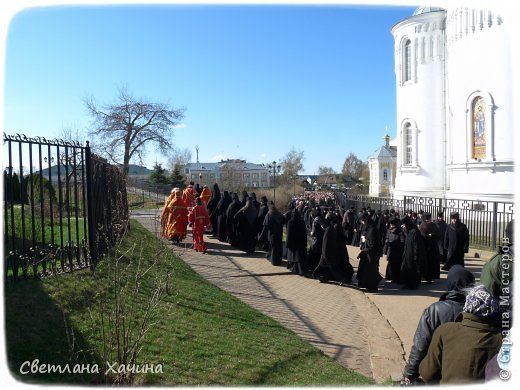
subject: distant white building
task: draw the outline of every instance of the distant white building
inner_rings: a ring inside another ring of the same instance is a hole
[[[419,7],[412,16],[396,24],[392,29],[395,42],[395,65],[397,101],[397,142],[394,197],[401,198],[406,195],[413,195],[472,200],[512,201],[514,196],[513,106],[511,50],[511,40],[503,18],[489,9]],[[382,192],[381,167],[374,166],[374,175],[370,187],[373,194]]]
[[[271,184],[270,169],[261,164],[249,163],[244,160],[236,159],[229,159],[214,163],[189,163],[185,165],[182,172],[185,176],[187,182],[193,181],[196,184],[211,186],[217,182],[222,190],[231,190],[233,191],[244,188],[269,188]]]
[[[389,135],[387,133],[384,137],[384,144],[371,155],[368,160],[370,177],[369,196],[384,197],[391,197],[393,194],[395,182],[395,178],[397,155],[397,147],[391,144]]]

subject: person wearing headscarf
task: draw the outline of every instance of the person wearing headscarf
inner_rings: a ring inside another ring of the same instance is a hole
[[[192,182],[191,181],[187,188],[183,191],[183,196],[186,207],[192,208],[195,204],[195,194]]]
[[[418,229],[417,225],[409,216],[405,216],[401,221],[401,227],[405,233],[405,239],[403,257],[401,265],[400,282],[407,288],[414,289],[418,287],[420,283],[422,274],[426,268],[426,256],[423,239]]]
[[[420,225],[418,225],[418,229],[423,239],[426,257],[425,259],[426,263],[426,268],[422,272],[421,276],[425,278],[427,282],[431,282],[434,279],[440,279],[440,254],[438,248],[439,231],[437,225],[432,222],[432,215],[428,212],[423,212]]]
[[[249,254],[253,253],[255,249],[257,240],[256,233],[256,220],[258,212],[254,206],[252,196],[247,198],[246,205],[239,210],[234,217],[238,224],[237,226],[239,233],[239,246],[240,250]]]
[[[349,261],[348,251],[346,245],[346,238],[340,218],[332,212],[328,212],[325,218],[327,226],[323,235],[322,251],[319,264],[313,272],[313,277],[319,279],[322,283],[331,280],[338,282],[341,285],[351,283],[354,271],[352,266]]]
[[[210,200],[212,196],[212,192],[211,191],[207,185],[204,185],[200,195],[201,200],[203,204],[207,207]]]
[[[242,206],[237,193],[231,194],[232,200],[228,207],[226,211],[226,220],[227,226],[228,238],[230,245],[234,247],[238,247],[239,241],[239,231],[237,227],[239,222],[234,218],[236,214],[242,207]]]
[[[211,237],[212,236],[214,237],[217,236],[218,223],[217,218],[218,220],[218,215],[217,210],[218,204],[221,198],[221,193],[219,187],[217,183],[213,184],[213,189],[211,193],[211,199],[207,203],[207,207],[212,227]]]
[[[462,312],[457,318],[455,322],[448,322],[438,327],[434,333],[427,354],[418,367],[420,375],[427,384],[456,384],[484,382],[486,365],[501,348],[502,336],[500,323],[501,319],[499,305],[499,299],[495,298],[484,286],[476,286],[470,290],[466,297],[465,304]]]
[[[206,207],[198,196],[195,201],[196,205],[191,209],[188,216],[188,220],[192,226],[193,240],[194,250],[205,254],[207,249],[203,239],[203,235],[206,227],[210,226],[210,221],[208,213]]]
[[[426,355],[434,332],[439,326],[445,323],[454,321],[463,310],[466,299],[465,290],[474,286],[475,279],[474,275],[468,270],[459,265],[455,265],[449,270],[447,278],[447,292],[442,294],[438,301],[432,304],[425,309],[420,319],[413,339],[413,343],[404,372],[403,385],[412,385],[419,376],[419,364]]]
[[[393,216],[389,221],[389,227],[386,236],[383,252],[387,257],[387,265],[385,275],[385,280],[390,280],[395,283],[400,283],[401,266],[403,258],[405,235],[400,226],[400,220]]]
[[[305,223],[299,210],[297,208],[293,210],[291,219],[288,221],[287,225],[286,246],[288,251],[287,256],[288,263],[287,268],[291,270],[293,273],[304,276],[308,273],[307,264],[307,231]]]
[[[266,257],[271,261],[272,265],[279,266],[281,263],[283,255],[283,236],[284,216],[276,207],[273,201],[269,201],[268,204],[269,210],[264,220],[262,232],[260,236],[260,240],[261,244],[266,239],[269,243],[269,252]]]
[[[228,242],[229,236],[228,224],[227,219],[227,211],[229,207],[232,202],[231,196],[228,191],[224,191],[224,193],[217,205],[216,210],[214,213],[217,217],[217,232],[216,234],[219,241],[224,242]]]
[[[452,265],[459,264],[464,266],[464,254],[469,252],[469,232],[467,226],[460,221],[459,212],[454,212],[450,214],[450,223],[446,230],[444,241],[444,246],[447,251],[447,259],[445,264],[442,269],[445,270],[449,270]]]
[[[168,219],[166,223],[166,229],[164,237],[173,242],[178,243],[183,240],[186,236],[188,221],[188,209],[184,200],[183,193],[180,189],[176,189],[173,199],[165,206],[168,212]]]
[[[361,250],[358,256],[359,262],[358,270],[357,272],[358,286],[365,288],[370,292],[377,291],[378,285],[382,278],[379,272],[379,261],[383,251],[378,229],[374,225],[371,215],[367,213],[362,216],[361,220],[363,224],[360,249]]]

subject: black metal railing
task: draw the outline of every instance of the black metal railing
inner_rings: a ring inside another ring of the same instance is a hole
[[[506,225],[514,218],[514,202],[503,202],[440,198],[411,196],[406,196],[402,199],[398,199],[346,194],[338,191],[336,195],[337,202],[346,209],[353,206],[357,209],[369,207],[375,210],[393,209],[402,216],[409,210],[416,212],[421,210],[432,213],[433,219],[439,211],[444,212],[445,218],[449,224],[449,215],[453,212],[458,212],[461,220],[466,224],[470,233],[470,246],[495,249],[504,241]]]
[[[112,225],[92,206],[101,204],[116,192],[121,193],[120,186],[114,186],[97,178],[93,173],[103,169],[110,170],[111,165],[92,156],[88,141],[85,146],[75,141],[49,140],[39,136],[33,138],[18,134],[8,135],[4,133],[4,169],[3,173],[4,187],[4,269],[6,278],[15,281],[21,278],[67,272],[92,266],[98,261],[100,254],[106,251],[105,238],[98,239],[103,234],[98,226]],[[126,190],[121,196],[116,215],[126,217],[126,223],[119,221],[115,226],[126,225],[128,218],[128,209],[126,201]],[[96,187],[103,187],[103,194],[94,201],[93,192]],[[120,173],[113,173],[108,177],[116,184],[115,176],[122,177]],[[113,236],[110,232],[110,243],[114,242]],[[114,222],[117,216],[112,215]],[[117,227],[111,229],[118,232]]]

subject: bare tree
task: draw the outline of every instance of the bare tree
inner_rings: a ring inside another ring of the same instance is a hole
[[[89,132],[90,136],[97,137],[99,145],[103,145],[103,152],[113,161],[121,164],[124,177],[128,176],[129,163],[133,157],[137,157],[141,160],[147,144],[152,143],[163,153],[172,147],[171,140],[174,128],[184,117],[185,108],[172,108],[165,104],[148,102],[134,97],[124,88],[119,88],[119,95],[115,104],[111,104],[99,107],[92,98],[85,100],[86,107],[94,120],[94,129]]]
[[[190,162],[192,158],[192,153],[190,149],[186,148],[180,149],[175,147],[170,154],[170,156],[168,159],[168,164],[167,166],[170,171],[174,171],[176,169],[180,169],[181,166],[184,166]]]
[[[319,166],[318,169],[318,175],[322,176],[329,175],[335,175],[336,171],[332,168],[331,167]]]
[[[368,166],[368,164],[359,159],[354,153],[350,153],[344,162],[342,170],[342,175],[349,176],[358,181],[362,175],[363,171],[364,171],[365,165]]]
[[[280,182],[289,183],[293,181],[295,176],[303,169],[304,151],[297,151],[293,146],[291,149],[281,161],[282,173],[280,178]]]

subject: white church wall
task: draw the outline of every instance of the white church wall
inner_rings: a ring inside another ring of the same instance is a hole
[[[514,178],[513,167],[513,115],[511,82],[512,74],[509,37],[500,17],[487,10],[452,9],[447,13],[447,95],[448,154],[447,165],[449,180],[448,197],[492,198],[498,200],[512,199]],[[486,156],[478,160],[474,159],[472,153],[472,99],[481,95],[490,106],[486,121]]]
[[[426,193],[439,194],[443,191],[444,179],[444,161],[442,135],[444,127],[443,63],[443,52],[442,48],[444,12],[436,12],[412,16],[394,27],[393,31],[396,44],[397,131],[399,140],[396,177],[395,182],[395,195],[415,193]],[[410,81],[403,82],[404,63],[403,44],[409,38],[412,43],[412,76]],[[404,128],[408,122],[412,125],[413,140],[412,155],[412,162],[407,164],[405,156],[406,150],[406,138]]]

